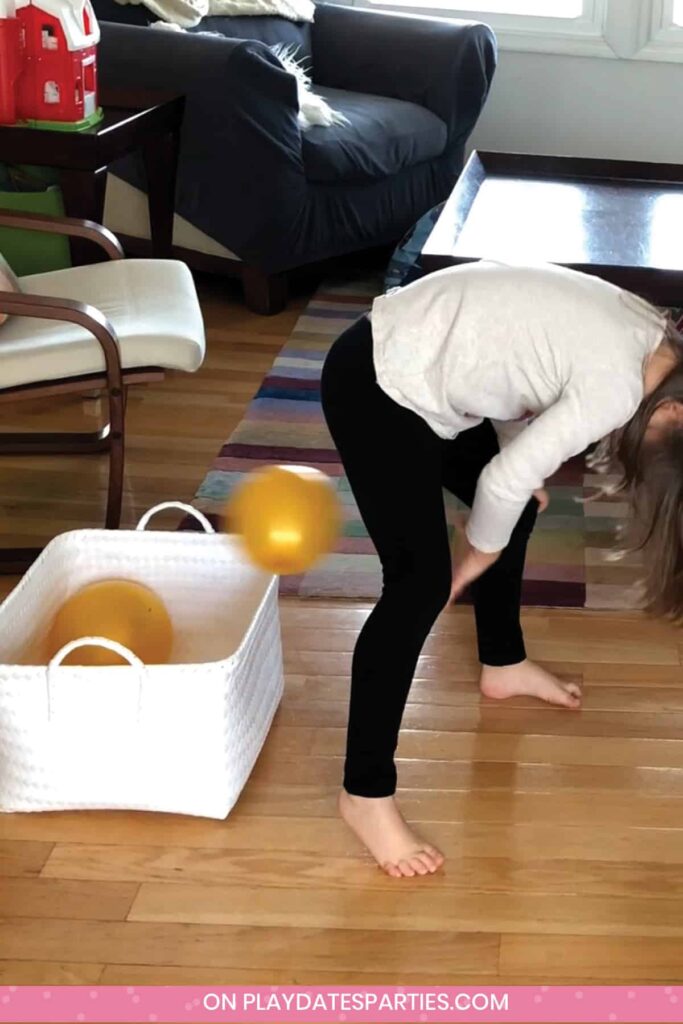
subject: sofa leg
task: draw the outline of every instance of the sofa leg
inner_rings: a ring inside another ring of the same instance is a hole
[[[247,307],[253,312],[267,316],[277,314],[285,308],[288,296],[288,282],[285,274],[277,274],[269,275],[257,267],[246,265],[242,268],[242,281],[245,300]]]

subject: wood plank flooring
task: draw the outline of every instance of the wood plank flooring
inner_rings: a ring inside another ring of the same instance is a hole
[[[637,615],[531,611],[524,618],[531,656],[585,687],[585,708],[579,713],[554,710],[524,699],[500,705],[478,699],[473,627],[467,610],[451,610],[439,620],[420,660],[399,749],[401,796],[405,812],[450,858],[440,877],[394,882],[376,870],[335,817],[335,799],[342,765],[349,668],[355,637],[370,607],[362,603],[282,601],[287,693],[260,760],[238,806],[225,823],[164,815],[93,813],[3,816],[0,825],[0,983],[208,984],[365,983],[677,983],[683,976],[683,642],[680,631]],[[225,286],[204,282],[202,291],[210,351],[203,371],[141,390],[130,400],[125,525],[130,525],[154,502],[176,498],[188,500],[291,330],[304,297],[273,320],[254,317],[225,295]],[[12,459],[0,461],[0,532],[4,540],[27,544],[57,531],[99,522],[105,477],[102,459]],[[93,399],[2,408],[3,427],[58,425],[64,430],[92,420],[102,411]],[[0,596],[14,582],[0,580]]]

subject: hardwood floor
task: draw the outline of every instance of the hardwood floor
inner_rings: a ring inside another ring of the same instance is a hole
[[[207,327],[208,358],[196,375],[171,375],[161,384],[131,389],[127,419],[127,479],[124,499],[123,526],[132,526],[146,509],[161,500],[191,498],[222,443],[241,418],[246,404],[294,325],[305,300],[303,296],[277,317],[268,318],[252,315],[240,304],[236,287],[234,301],[226,298],[228,284],[207,280],[200,285]],[[106,483],[106,456],[87,457],[3,457],[0,461],[0,535],[3,544],[43,543],[57,531],[102,524]],[[91,429],[103,419],[100,399],[85,401],[72,397],[0,406],[0,429]],[[0,597],[8,589],[6,581],[0,578]]]
[[[457,984],[680,982],[683,975],[683,638],[677,629],[633,615],[532,611],[524,617],[531,655],[586,687],[585,709],[574,714],[522,700],[500,705],[479,701],[471,619],[463,609],[442,615],[421,657],[399,748],[401,795],[406,814],[450,857],[440,876],[395,882],[374,868],[336,818],[335,799],[341,771],[350,657],[367,604],[282,601],[287,693],[260,760],[238,805],[226,822],[159,815],[88,813],[0,816],[0,984],[360,983]],[[190,497],[294,324],[301,301],[273,320],[259,319],[206,283],[202,289],[209,334],[208,363],[196,377],[179,376],[140,392],[130,401],[126,526],[155,501]],[[21,542],[99,520],[104,478],[101,459],[4,459],[0,464],[0,533]],[[40,409],[23,407],[21,425],[58,422],[64,428],[97,412],[96,402],[71,402]]]

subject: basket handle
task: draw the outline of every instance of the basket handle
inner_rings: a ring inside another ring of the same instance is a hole
[[[178,509],[195,518],[201,525],[206,534],[214,534],[215,530],[207,518],[201,512],[189,505],[181,502],[173,501],[169,501],[157,505],[147,511],[141,518],[136,527],[136,531],[144,531],[153,516],[162,511],[169,509]]]
[[[52,657],[47,666],[46,676],[47,688],[48,720],[52,719],[52,686],[54,670],[60,666],[68,655],[79,648],[96,646],[110,650],[126,660],[130,666],[136,669],[138,678],[138,691],[137,716],[139,721],[141,707],[142,691],[145,667],[143,662],[128,648],[122,644],[105,637],[92,636],[79,638],[68,642]]]

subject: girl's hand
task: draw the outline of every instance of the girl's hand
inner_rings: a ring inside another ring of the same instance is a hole
[[[545,488],[540,488],[540,489],[533,491],[533,497],[539,502],[539,513],[543,512],[547,509],[550,500],[548,492]]]
[[[452,586],[448,603],[451,604],[472,582],[478,578],[500,558],[501,552],[487,553],[482,552],[472,546],[467,539],[463,538],[459,562],[453,573]]]

